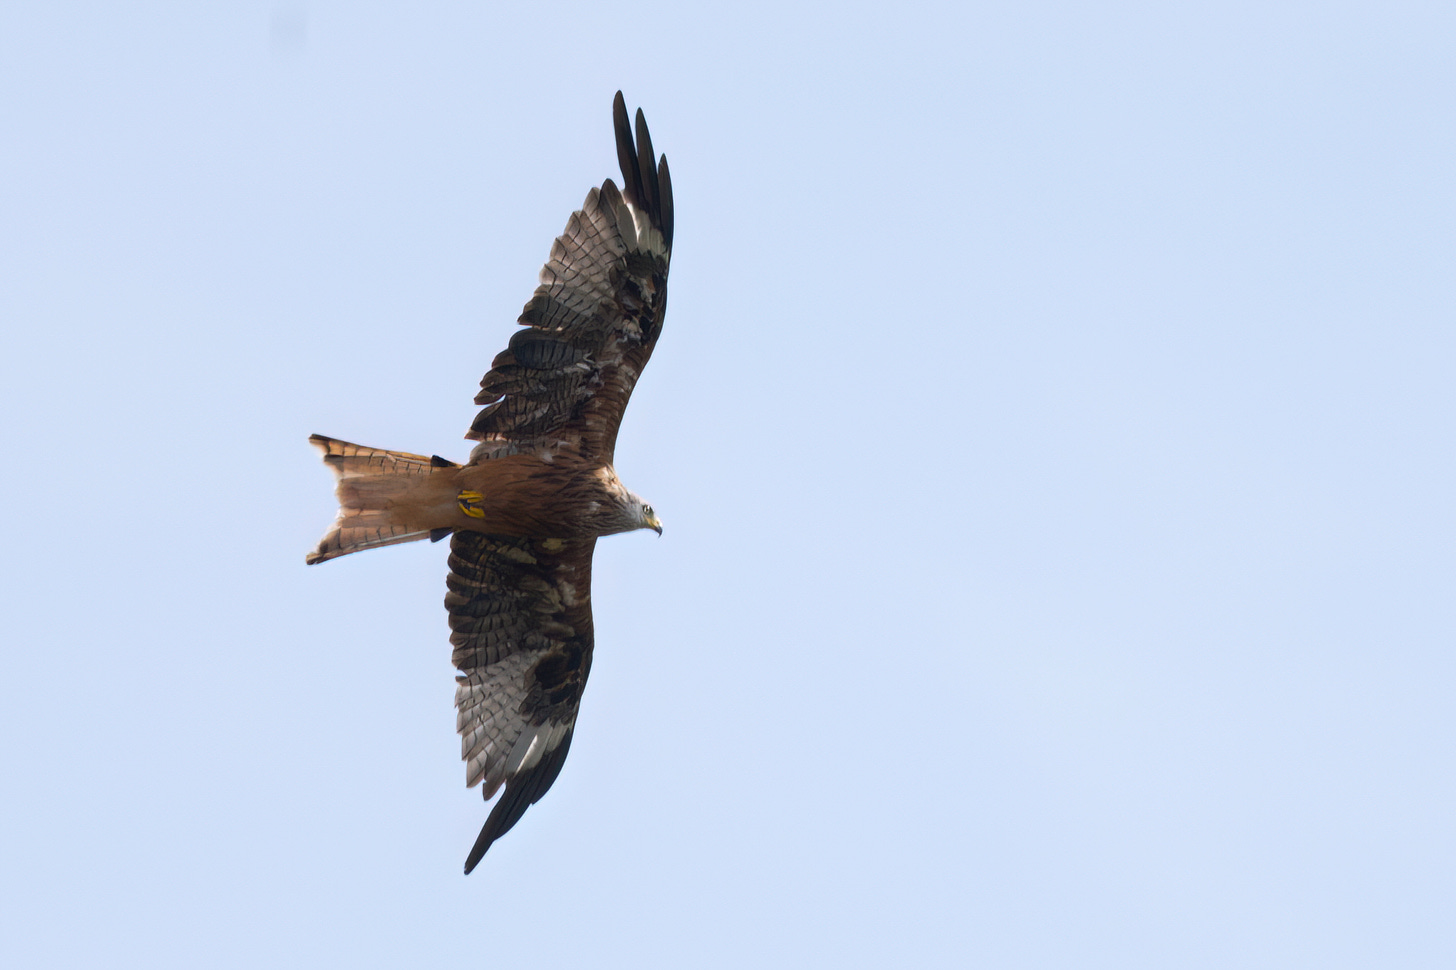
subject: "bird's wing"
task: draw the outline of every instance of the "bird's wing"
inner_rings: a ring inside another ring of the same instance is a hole
[[[541,282],[518,321],[521,325],[483,379],[476,403],[485,405],[465,437],[481,441],[471,458],[472,463],[506,454],[574,449],[585,458],[611,462],[622,416],[633,388],[654,347],[662,326],[673,233],[672,188],[666,159],[656,161],[642,110],[635,115],[635,141],[621,92],[613,103],[618,156],[624,184],[620,191],[611,178],[589,192],[581,210],[572,214],[540,274]]]
[[[493,807],[464,867],[469,874],[494,840],[505,834],[551,786],[565,761],[591,660],[593,635],[590,601],[590,568],[595,539],[569,540],[495,536],[462,531],[452,536],[446,599],[457,677],[457,726],[462,738],[462,757],[467,763],[467,786],[481,784],[487,801],[504,785],[505,791]]]

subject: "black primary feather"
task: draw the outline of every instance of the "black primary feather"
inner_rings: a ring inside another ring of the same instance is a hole
[[[529,806],[540,800],[555,782],[564,764],[574,731],[567,731],[556,749],[548,753],[537,766],[507,782],[505,789],[489,814],[464,864],[464,874],[469,875],[482,859],[493,842],[507,833],[522,817]]]

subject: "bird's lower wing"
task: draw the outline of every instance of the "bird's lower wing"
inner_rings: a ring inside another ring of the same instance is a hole
[[[480,785],[487,800],[504,785],[506,790],[492,810],[465,866],[468,874],[496,838],[506,833],[551,786],[565,761],[591,659],[593,636],[590,603],[590,568],[595,540],[565,540],[496,536],[462,531],[452,536],[446,604],[452,631],[453,661],[458,670],[456,705],[468,786]]]

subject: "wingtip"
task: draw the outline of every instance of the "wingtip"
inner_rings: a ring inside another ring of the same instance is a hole
[[[639,108],[630,116],[620,89],[613,98],[613,118],[619,166],[623,179],[622,194],[627,201],[645,210],[658,225],[669,250],[672,244],[673,224],[671,182],[664,156],[660,161],[656,156],[643,109]]]
[[[614,99],[613,108],[613,122],[619,166],[623,179],[622,193],[628,201],[639,204],[644,195],[636,146],[633,137],[632,127],[622,93],[619,91]]]
[[[671,179],[666,155],[662,155],[659,160],[659,168],[658,172],[661,200],[662,225],[661,227],[667,247],[670,251],[673,243],[674,225],[674,215]]]
[[[463,868],[464,875],[470,875],[483,858],[490,844],[484,837],[483,831],[468,855]]]

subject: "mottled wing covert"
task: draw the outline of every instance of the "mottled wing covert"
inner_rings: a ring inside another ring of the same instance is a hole
[[[525,328],[515,333],[482,381],[476,403],[484,405],[466,436],[480,441],[471,462],[516,452],[576,448],[585,457],[611,461],[622,415],[637,380],[651,354],[662,325],[673,232],[672,189],[666,158],[656,161],[643,113],[636,111],[636,144],[620,91],[614,102],[614,123],[624,189],[609,179],[589,192],[581,210],[572,214],[541,272],[540,284],[518,320]]]
[[[457,720],[469,786],[480,785],[487,801],[504,785],[506,789],[491,811],[464,867],[469,874],[494,840],[505,834],[551,786],[565,761],[591,659],[593,636],[590,603],[590,571],[594,539],[572,541],[487,535],[461,531],[452,536],[446,599],[457,678]]]

